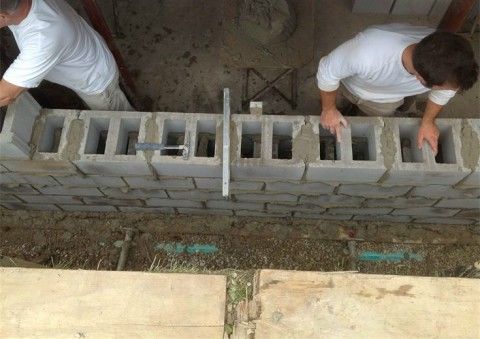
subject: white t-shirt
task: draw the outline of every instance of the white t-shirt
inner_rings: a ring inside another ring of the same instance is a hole
[[[63,0],[32,0],[32,7],[27,17],[18,25],[9,26],[14,36],[20,50],[20,54],[4,74],[4,80],[15,85],[26,88],[37,87],[43,79],[51,81],[65,86],[83,94],[92,95],[102,93],[113,80],[117,70],[115,61],[106,44],[99,34],[94,30]]]
[[[430,28],[413,26],[405,24],[389,24],[391,25],[373,26],[358,34],[352,39],[346,42],[337,48],[328,55],[320,60],[317,76],[318,87],[322,90],[328,92],[336,90],[339,86],[340,81],[353,94],[364,100],[382,103],[388,103],[400,101],[405,97],[429,92],[429,99],[438,105],[445,105],[457,92],[450,90],[432,90],[422,85],[414,75],[409,74],[402,64],[402,53],[407,46],[417,43],[426,36],[435,31]]]

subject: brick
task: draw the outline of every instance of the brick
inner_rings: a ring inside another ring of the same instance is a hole
[[[3,122],[3,126],[0,132],[0,153],[2,157],[22,159],[29,159],[30,153],[30,141],[36,117],[39,115],[41,107],[28,92],[24,92],[11,104],[9,105]]]
[[[20,199],[28,203],[37,204],[75,204],[82,205],[83,203],[80,197],[73,196],[53,195],[17,195]]]
[[[254,203],[250,202],[236,202],[224,200],[214,200],[212,201],[207,201],[206,204],[207,209],[222,209],[245,210],[264,210],[264,203],[262,202]]]
[[[127,206],[125,207],[119,207],[119,208],[121,212],[130,213],[153,213],[158,214],[156,213],[163,214],[175,214],[175,212],[174,208],[168,207],[159,207],[155,208],[149,207],[135,207]]]
[[[232,210],[218,209],[204,209],[184,208],[178,208],[178,213],[182,214],[193,215],[218,215],[233,216],[233,212]]]
[[[9,159],[3,160],[2,158],[1,164],[12,172],[15,172],[25,174],[34,174],[61,175],[76,174],[78,169],[68,161],[47,161],[43,159],[41,160],[17,160]]]
[[[291,215],[291,213],[290,213],[284,212],[286,213],[272,212],[270,213],[265,211],[261,211],[243,210],[236,210],[234,215],[241,217],[258,217],[279,218],[284,218]]]
[[[357,197],[353,197],[338,195],[323,195],[317,197],[305,196],[301,196],[299,203],[302,204],[312,204],[320,206],[325,208],[334,207],[360,207],[365,198]]]
[[[2,195],[4,194],[0,195],[0,203],[10,203],[14,202],[17,203],[21,203],[22,201],[17,198],[13,195]]]
[[[321,151],[320,139],[331,134],[320,127],[320,123],[319,116],[310,116],[309,121],[313,130],[313,139],[309,142],[315,154],[315,158],[309,159],[308,167],[305,176],[307,181],[353,183],[376,183],[386,172],[380,139],[382,133],[383,121],[381,118],[373,117],[348,117],[347,119],[349,126],[341,129],[341,142],[335,144],[336,150],[336,160],[321,160]],[[353,151],[353,141],[360,137],[364,140],[368,140],[368,147],[364,150],[365,160],[359,160],[355,157]]]
[[[305,204],[293,206],[292,205],[272,204],[268,203],[265,208],[270,211],[288,211],[297,212],[295,211],[304,212],[310,212],[315,211],[315,213],[322,213],[326,211],[326,209],[315,205],[310,204]]]
[[[438,200],[434,200],[416,197],[405,198],[401,197],[396,198],[376,199],[367,199],[365,203],[365,207],[384,207],[399,208],[418,207],[433,206]]]
[[[94,206],[96,205],[59,205],[60,208],[65,211],[74,212],[116,212],[118,211],[116,207],[112,206],[104,205]]]
[[[297,196],[290,194],[235,194],[235,198],[239,201],[244,202],[256,201],[271,202],[289,202],[296,203],[298,199]]]
[[[388,198],[401,196],[407,193],[411,188],[410,186],[385,186],[375,185],[353,184],[344,184],[346,185],[341,185],[338,194],[342,194],[350,196],[359,196],[369,198]]]
[[[448,218],[419,218],[414,220],[415,223],[423,223],[434,224],[443,225],[441,224],[450,225],[468,225],[476,223],[474,219]]]
[[[455,218],[464,218],[468,219],[469,218],[477,220],[480,220],[480,210],[478,209],[466,209],[468,210],[463,210],[459,212],[459,213],[455,215]]]
[[[277,192],[282,193],[301,194],[310,195],[325,194],[329,194],[334,192],[335,186],[325,184],[321,183],[304,183],[282,182],[267,182],[265,189],[268,192]]]
[[[392,5],[395,0],[354,0],[352,12],[355,13],[373,13],[388,14]]]
[[[3,206],[11,210],[25,210],[46,211],[60,211],[60,210],[56,205],[52,204],[33,204],[13,203],[4,203]]]
[[[358,215],[385,215],[391,212],[393,208],[368,208],[362,207],[364,208],[329,208],[328,211],[329,214],[337,214]]]
[[[197,208],[203,208],[203,207],[202,203],[197,201],[181,200],[163,199],[155,198],[151,198],[146,201],[147,206],[152,206],[157,207],[155,206],[168,207],[172,207]]]
[[[464,189],[458,188],[453,188],[449,186],[437,185],[429,185],[427,186],[419,187],[415,187],[412,191],[410,195],[413,196],[418,196],[432,199],[449,198],[454,198],[452,199],[461,198],[475,198],[480,197],[480,188],[468,188]]]
[[[71,187],[125,187],[128,185],[119,177],[92,176],[87,176],[83,177],[78,175],[71,176],[55,176],[55,178],[61,185]]]
[[[407,216],[403,216],[381,215],[357,215],[352,219],[355,221],[360,221],[391,222],[406,223],[411,222],[412,218],[413,217]]]
[[[143,205],[142,201],[135,199],[112,199],[104,197],[86,197],[82,200],[88,205],[100,205],[121,206],[143,206]]]
[[[171,199],[188,200],[202,201],[211,200],[221,200],[223,197],[221,193],[219,192],[208,192],[197,190],[181,191],[177,191],[167,190],[168,194]]]
[[[125,190],[117,188],[104,188],[100,190],[109,198],[120,199],[138,199],[145,200],[151,198],[162,198],[167,199],[168,197],[164,190],[155,190],[133,189],[125,189]]]
[[[340,214],[336,215],[324,214],[311,213],[303,212],[295,212],[294,214],[294,218],[310,219],[325,220],[335,220],[346,221],[351,219],[353,215],[344,215]]]
[[[195,189],[192,178],[181,178],[177,179],[171,178],[160,178],[160,180],[156,180],[151,177],[125,177],[124,179],[128,184],[131,188],[150,189]]]
[[[435,207],[455,208],[466,209],[480,209],[480,199],[442,199],[440,202],[435,205]]]
[[[5,194],[39,194],[39,192],[31,186],[29,185],[0,185],[0,193]]]
[[[263,189],[264,183],[260,181],[259,182],[249,181],[230,181],[230,187],[231,191],[259,191]],[[194,178],[197,188],[200,189],[215,191],[222,191],[222,179],[212,178]]]
[[[60,184],[50,176],[46,176],[24,175],[17,173],[11,172],[9,173],[4,173],[0,175],[0,184],[29,184],[37,186],[53,186]]]
[[[51,186],[49,187],[41,187],[37,188],[42,194],[51,195],[65,195],[86,196],[104,196],[97,188],[73,188],[61,186]]]
[[[459,209],[451,209],[431,207],[419,207],[415,208],[396,209],[390,214],[395,215],[399,215],[432,217],[450,217],[454,215],[460,211]]]

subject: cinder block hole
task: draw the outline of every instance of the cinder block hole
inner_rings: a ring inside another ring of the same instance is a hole
[[[106,118],[91,118],[90,121],[85,148],[85,154],[104,154],[108,135],[110,119]]]
[[[456,159],[453,139],[453,135],[451,126],[439,126],[440,134],[438,142],[438,151],[437,155],[435,159],[436,163],[452,164],[456,164]]]
[[[241,158],[261,158],[261,146],[262,140],[261,133],[262,129],[261,122],[253,121],[243,121],[242,124],[241,149]]]
[[[120,124],[118,142],[116,150],[117,155],[136,155],[135,144],[137,144],[141,118],[125,118],[120,120]]]
[[[0,107],[0,134],[3,130],[3,128],[6,115],[7,109],[6,107]]]
[[[401,150],[402,162],[409,163],[419,163],[423,162],[423,158],[422,151],[418,149],[416,140],[418,131],[418,126],[411,124],[402,124],[399,126],[400,144]]]
[[[196,142],[195,157],[214,157],[215,155],[216,126],[216,120],[198,120],[197,123],[197,131]]]
[[[375,139],[374,126],[367,124],[351,124],[352,148],[352,156],[354,161],[376,161],[376,143]]]
[[[273,122],[273,131],[272,154],[272,159],[292,159],[292,142],[293,128],[291,123],[285,122]]]
[[[173,120],[169,119],[164,121],[164,125],[162,143],[165,146],[179,146],[184,145],[185,136],[186,128],[186,120]],[[160,154],[170,156],[180,156],[183,154],[183,150],[177,150],[161,150]]]
[[[341,150],[340,146],[337,141],[335,136],[334,136],[327,130],[319,126],[320,159],[323,160],[341,160]]]
[[[38,147],[38,152],[51,153],[57,153],[61,139],[64,123],[65,118],[58,116],[47,116],[44,127],[40,141]]]

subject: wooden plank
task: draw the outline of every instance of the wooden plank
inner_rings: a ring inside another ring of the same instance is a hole
[[[32,337],[51,338],[135,338],[223,338],[224,319],[226,292],[226,277],[215,275],[163,274],[159,273],[51,270],[43,269],[0,268],[0,338]]]
[[[255,299],[260,303],[261,313],[259,319],[255,320],[255,338],[434,338],[480,338],[480,281],[472,279],[369,275],[359,274],[336,274],[313,272],[280,271],[262,270],[257,274]]]
[[[424,16],[428,15],[433,5],[435,0],[397,0],[394,5],[392,9],[391,14],[396,15],[407,15]]]
[[[352,11],[354,13],[369,13],[384,14],[388,14],[393,4],[394,0],[354,0]]]

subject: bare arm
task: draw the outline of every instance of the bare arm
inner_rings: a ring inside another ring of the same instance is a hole
[[[8,105],[14,101],[25,89],[25,88],[14,85],[2,79],[0,82],[0,107],[2,107]]]
[[[417,145],[420,150],[423,146],[424,141],[427,141],[430,145],[435,156],[438,152],[438,144],[439,132],[438,128],[435,123],[436,118],[440,112],[443,106],[437,104],[430,100],[428,100],[422,121],[418,132],[417,141]]]
[[[337,137],[338,141],[340,141],[340,130],[342,126],[346,127],[347,123],[343,116],[338,110],[336,106],[336,100],[337,90],[329,92],[324,91],[320,89],[320,93],[322,109],[320,120],[323,128],[328,129],[331,133]]]

